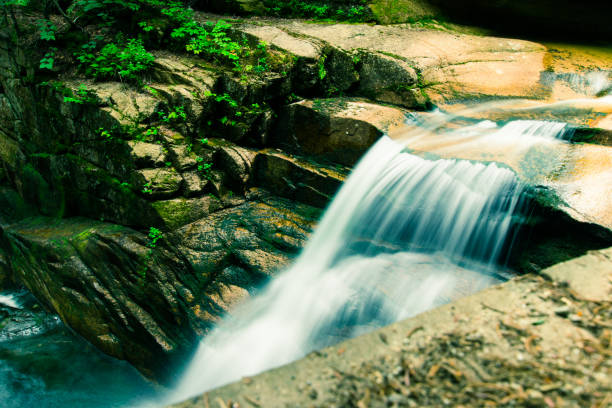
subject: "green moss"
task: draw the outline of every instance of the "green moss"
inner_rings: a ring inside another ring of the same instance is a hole
[[[420,0],[375,0],[370,3],[370,8],[377,21],[384,24],[404,23],[406,22],[411,23],[430,20],[441,17],[439,11],[426,1]]]
[[[158,201],[153,202],[152,205],[155,210],[163,220],[166,226],[170,229],[174,229],[192,222],[204,216],[208,212],[208,208],[204,208],[204,202],[199,199],[191,199],[179,198],[170,200]]]

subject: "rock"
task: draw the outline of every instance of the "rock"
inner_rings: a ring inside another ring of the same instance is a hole
[[[195,168],[197,164],[196,158],[194,153],[189,150],[186,145],[177,145],[171,147],[170,151],[172,155],[172,160],[175,168],[180,171],[190,170]]]
[[[16,277],[50,310],[58,314],[65,323],[105,353],[130,362],[146,375],[167,383],[202,335],[224,314],[250,291],[288,262],[302,247],[320,211],[255,191],[249,202],[236,207],[214,212],[171,233],[165,233],[154,249],[150,248],[147,235],[123,226],[79,218],[62,219],[30,218],[19,223],[0,227],[0,246],[8,250],[7,259],[11,268],[17,268]],[[186,221],[197,204],[213,212],[215,204],[205,199],[190,201],[166,203],[175,226]]]
[[[301,21],[281,21],[269,23],[295,37],[310,41],[314,44],[324,44],[352,55],[366,56],[366,69],[359,74],[360,81],[368,82],[371,71],[369,67],[379,66],[389,72],[400,73],[401,81],[395,81],[391,89],[383,93],[384,100],[402,101],[402,106],[422,108],[424,99],[420,89],[435,103],[453,103],[468,98],[505,97],[548,98],[550,85],[544,86],[540,83],[540,74],[546,71],[545,61],[546,49],[543,45],[525,41],[461,34],[449,31],[414,29],[397,26],[380,26],[333,24],[306,24]],[[379,73],[375,73],[375,77],[380,77]],[[485,76],[488,81],[481,81]],[[401,88],[392,89],[396,85]]]
[[[612,248],[604,250],[593,251],[577,259],[555,265],[543,271],[543,274],[554,281],[565,282],[582,298],[594,301],[603,301],[609,298],[612,288]],[[555,313],[559,314],[556,309]]]
[[[453,123],[447,128],[437,128],[434,133],[424,129],[416,131],[406,128],[404,132],[396,133],[392,136],[414,151],[426,155],[434,154],[438,157],[501,163],[513,169],[521,180],[532,186],[544,186],[549,193],[543,205],[563,211],[578,222],[596,224],[607,229],[612,229],[612,147],[592,144],[573,144],[554,138],[531,138],[518,143],[505,137],[488,137],[496,128],[482,129],[482,133],[475,132],[469,140],[457,142],[457,137],[447,130],[452,130]],[[425,115],[425,123],[429,120],[438,121],[439,117]],[[512,148],[507,147],[512,143]]]
[[[321,54],[321,48],[312,42],[305,39],[294,36],[279,28],[268,25],[254,25],[246,24],[239,28],[243,31],[273,46],[290,53],[310,62],[315,62]]]
[[[184,195],[189,198],[200,195],[203,193],[209,180],[203,180],[197,172],[193,171],[191,172],[182,173],[184,189]]]
[[[441,12],[433,5],[431,1],[423,0],[374,0],[369,2],[369,6],[377,22],[384,24],[393,24],[418,21],[441,17]]]
[[[181,188],[181,185],[183,181],[182,177],[174,171],[165,168],[163,169],[149,169],[139,170],[135,172],[133,185],[142,186],[143,190],[147,190],[146,194],[152,198],[167,198],[175,196]]]
[[[321,166],[316,166],[287,155],[275,152],[259,153],[255,158],[254,169],[254,184],[270,190],[281,196],[289,198],[321,208],[325,207],[342,183],[344,175],[337,171]]]
[[[147,375],[168,381],[170,359],[183,357],[188,350],[186,346],[194,341],[196,336],[186,317],[189,302],[183,297],[185,287],[179,283],[189,270],[180,260],[180,256],[163,245],[149,252],[146,235],[121,226],[80,219],[61,220],[38,218],[2,229],[3,246],[10,248],[10,262],[13,267],[18,266],[17,277],[40,301],[60,316],[63,321],[101,350],[115,357],[128,360]]]
[[[136,121],[146,121],[151,120],[154,116],[155,112],[161,110],[161,101],[152,95],[136,91],[127,85],[117,82],[107,82],[103,83],[87,83],[88,89],[91,89],[104,104],[108,105],[107,111],[120,123],[128,125]],[[82,83],[72,82],[67,82],[66,85],[76,90]]]
[[[593,301],[574,295],[555,278],[551,281],[531,275],[509,281],[435,309],[308,355],[298,361],[249,377],[249,381],[239,381],[208,391],[205,396],[198,396],[172,406],[178,408],[198,408],[208,406],[208,400],[230,400],[241,406],[253,401],[262,406],[311,406],[310,390],[317,389],[318,407],[349,406],[354,401],[368,400],[367,406],[380,407],[403,403],[407,406],[468,406],[473,402],[474,392],[495,390],[513,398],[518,387],[525,391],[520,401],[542,406],[546,397],[578,405],[587,398],[590,404],[604,402],[612,382],[607,373],[607,366],[592,365],[603,358],[600,352],[587,346],[605,341],[602,334],[610,323],[610,317],[604,305],[612,299],[608,291],[605,300]],[[563,297],[587,313],[596,313],[598,318],[588,319],[600,332],[584,329],[585,323],[552,316],[535,325],[533,316],[548,316]],[[600,260],[591,264],[594,284],[608,287],[612,263],[605,250],[592,253],[587,257]],[[576,366],[589,367],[590,375],[567,368]],[[568,262],[568,269],[573,262],[582,271],[583,257]],[[435,388],[430,385],[432,381],[439,383]],[[386,339],[384,347],[380,338]],[[330,366],[336,374],[330,374]]]
[[[428,98],[423,94],[423,96],[419,87],[417,74],[413,67],[400,59],[377,53],[365,53],[360,56],[359,66],[360,64],[359,75],[361,79],[359,83],[359,92],[364,95],[374,100],[412,108],[421,106],[425,107]]]
[[[306,100],[289,105],[280,114],[274,140],[277,145],[289,151],[305,155],[313,155],[318,157],[347,165],[353,165],[378,138],[384,133],[392,133],[402,128],[405,118],[405,113],[398,109],[373,104],[366,101],[344,98],[332,98],[328,99]]]
[[[160,200],[153,202],[152,206],[157,212],[163,221],[165,225],[169,230],[173,230],[202,218],[223,207],[218,199],[207,196],[204,197],[191,199],[181,198],[177,198],[169,200]]]
[[[223,146],[218,149],[214,157],[215,168],[223,171],[225,175],[230,187],[241,193],[244,191],[250,180],[252,164],[256,155],[256,152],[237,146]]]
[[[7,257],[0,248],[0,291],[5,289],[9,286],[13,279],[12,276],[13,275]]]
[[[562,317],[566,317],[570,314],[571,310],[570,308],[566,306],[561,306],[563,307],[556,308],[554,311],[554,313],[558,316]]]
[[[131,149],[131,156],[134,163],[137,168],[158,167],[162,167],[167,160],[166,156],[163,150],[163,146],[156,144],[137,141],[128,141],[128,145]]]
[[[319,78],[324,82],[324,88],[330,94],[344,93],[360,80],[360,75],[355,68],[355,58],[344,51],[339,49],[327,46],[323,51],[322,58],[318,64],[326,71],[318,73],[320,77],[325,74],[323,78]]]

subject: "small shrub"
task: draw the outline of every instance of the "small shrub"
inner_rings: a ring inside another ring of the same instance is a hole
[[[109,43],[96,52],[96,42],[91,42],[82,46],[82,51],[76,54],[77,59],[86,75],[92,77],[96,80],[115,79],[126,81],[139,82],[139,75],[148,70],[156,58],[146,51],[141,40],[132,38],[132,39],[123,40],[119,39],[117,43]]]

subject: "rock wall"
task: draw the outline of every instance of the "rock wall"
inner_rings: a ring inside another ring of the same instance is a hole
[[[244,84],[232,78],[232,72],[204,67],[187,58],[158,56],[150,81],[150,92],[119,83],[99,83],[71,78],[45,84],[33,82],[37,55],[23,51],[32,44],[16,44],[4,37],[0,49],[0,167],[1,171],[0,248],[0,284],[23,285],[69,326],[107,354],[130,361],[146,375],[163,382],[172,381],[173,365],[185,359],[201,335],[236,303],[290,261],[302,247],[321,209],[285,199],[257,188],[275,175],[287,185],[278,193],[323,207],[339,185],[342,175],[327,176],[314,166],[303,167],[298,159],[266,149],[272,111],[268,105],[286,97],[292,87],[274,75]],[[216,102],[212,92],[229,93],[242,105],[261,104],[262,109],[232,126],[206,125],[211,119],[218,120],[222,107]],[[186,112],[186,120],[174,126],[164,126],[158,118],[178,106]],[[88,98],[77,103],[65,95],[76,95],[81,84],[87,84]],[[241,148],[231,140],[248,145]],[[155,128],[154,135],[143,134]],[[221,134],[224,140],[212,137]]]

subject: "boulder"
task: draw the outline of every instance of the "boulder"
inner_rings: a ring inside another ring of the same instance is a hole
[[[146,194],[152,198],[168,198],[177,195],[181,187],[183,180],[177,172],[170,169],[163,168],[161,169],[148,169],[138,170],[135,174],[133,184],[147,190],[147,191],[142,194]]]
[[[274,141],[276,145],[288,151],[316,157],[345,165],[353,165],[383,133],[393,133],[401,128],[405,120],[405,113],[399,109],[374,104],[364,100],[345,98],[330,98],[328,99],[305,100],[288,105],[280,112],[277,128],[275,132]]]
[[[170,382],[178,367],[192,350],[198,340],[220,317],[264,280],[273,275],[293,257],[303,245],[320,211],[308,206],[296,204],[264,193],[253,191],[250,202],[206,215],[172,233],[165,233],[153,244],[150,236],[123,226],[81,218],[56,219],[39,217],[0,227],[0,240],[8,255],[3,259],[15,273],[15,278],[24,285],[51,311],[58,314],[65,323],[105,353],[130,362],[146,375],[162,382]],[[175,227],[188,221],[197,204],[205,209],[205,203],[201,199],[192,205],[176,202],[169,207]],[[185,215],[181,214],[183,204],[188,208]]]
[[[279,195],[320,208],[325,207],[342,184],[345,174],[337,169],[313,164],[279,152],[270,151],[258,154],[255,159],[254,166],[254,184],[274,192]]]
[[[167,160],[166,154],[164,152],[163,146],[156,144],[137,141],[128,141],[128,145],[131,150],[131,157],[134,163],[137,168],[158,167],[162,167]]]

